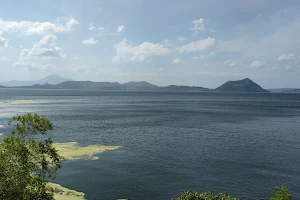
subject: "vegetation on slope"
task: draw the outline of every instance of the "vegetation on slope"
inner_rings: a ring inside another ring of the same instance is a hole
[[[219,194],[211,192],[202,193],[196,192],[198,191],[193,192],[189,191],[186,191],[178,197],[175,197],[171,199],[174,200],[239,200],[236,198],[231,197],[229,194]]]
[[[219,194],[212,192],[198,193],[200,192],[194,191],[196,192],[187,191],[177,197],[173,197],[172,200],[240,200],[237,198],[235,198],[231,196],[228,194]],[[291,200],[292,198],[292,196],[286,186],[280,186],[282,187],[276,186],[275,189],[274,195],[269,199],[272,200]]]

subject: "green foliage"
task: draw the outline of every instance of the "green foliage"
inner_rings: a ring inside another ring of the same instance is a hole
[[[285,186],[280,186],[282,187],[277,186],[276,185],[275,190],[273,197],[270,198],[270,200],[291,200],[292,198],[292,196],[289,191],[287,187]]]
[[[218,194],[211,192],[204,193],[200,193],[196,191],[195,192],[187,191],[177,197],[172,198],[172,200],[239,200],[236,198],[231,197],[229,194]]]
[[[57,170],[60,166],[63,159],[52,146],[52,142],[51,138],[43,140],[38,140],[38,135],[45,134],[54,128],[50,120],[41,115],[28,113],[27,115],[13,117],[9,122],[9,124],[15,126],[11,136],[5,137],[0,143],[0,199],[11,200],[23,200],[42,199],[49,200],[53,199],[53,189],[46,185],[46,178],[54,178]]]

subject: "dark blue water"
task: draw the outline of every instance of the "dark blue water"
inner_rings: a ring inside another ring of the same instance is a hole
[[[0,94],[0,101],[21,100],[36,100],[30,104],[0,104],[0,124],[5,124],[10,115],[29,111],[44,114],[52,120],[55,126],[55,131],[51,133],[53,139],[57,142],[78,141],[81,145],[98,144],[123,146],[119,150],[99,154],[101,159],[94,161],[66,161],[59,172],[55,182],[76,190],[85,192],[88,200],[127,198],[134,200],[167,200],[185,190],[227,192],[242,199],[253,199],[268,198],[271,194],[275,185],[288,185],[295,199],[300,199],[300,94],[195,93],[132,92],[73,90],[14,90],[1,89]],[[8,129],[4,128],[0,131],[7,135]]]

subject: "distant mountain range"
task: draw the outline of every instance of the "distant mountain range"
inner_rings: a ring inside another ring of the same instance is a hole
[[[57,75],[50,75],[42,79],[34,81],[20,81],[14,80],[6,82],[0,82],[1,87],[2,86],[9,87],[29,86],[33,86],[32,85],[38,84],[42,85],[47,83],[50,84],[58,84],[62,82],[69,81],[73,80],[71,79],[63,78]]]
[[[268,91],[276,93],[300,93],[300,89],[294,88],[279,88],[277,89],[268,89]]]
[[[16,88],[23,88],[44,89],[88,89],[109,90],[113,90],[134,91],[169,91],[188,92],[205,91],[209,90],[209,89],[201,87],[195,87],[170,85],[171,86],[162,87],[151,84],[147,82],[130,82],[122,84],[121,84],[117,82],[101,82],[81,81],[67,81],[55,85],[51,84],[42,84],[44,85],[37,84],[30,86],[21,86]]]
[[[87,89],[110,90],[120,90],[141,91],[145,90],[162,91],[188,92],[214,91],[218,92],[283,92],[290,92],[288,93],[296,92],[300,93],[300,89],[291,89],[287,88],[277,89],[272,89],[266,90],[248,78],[240,80],[234,81],[229,81],[225,83],[219,87],[215,89],[210,89],[202,87],[194,86],[168,85],[170,86],[163,86],[165,87],[155,85],[144,81],[136,82],[131,81],[123,84],[116,82],[103,82],[81,81],[74,81],[55,75],[51,75],[36,81],[14,81],[4,82],[0,83],[0,88],[11,87],[15,88],[42,89]]]
[[[207,91],[211,90],[210,89],[202,87],[192,86],[187,86],[169,85],[171,86],[161,87],[160,86],[159,90],[168,91],[178,91],[193,92]]]
[[[131,82],[124,83],[123,86],[125,86],[127,90],[146,90],[144,89],[149,90],[155,90],[159,88],[159,86],[143,81],[139,82],[135,82],[131,81]]]

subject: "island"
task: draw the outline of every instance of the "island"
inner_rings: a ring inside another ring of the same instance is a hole
[[[264,89],[260,86],[248,78],[245,78],[245,79],[234,81],[229,81],[225,83],[219,87],[215,89],[215,91],[228,92],[269,92],[269,91]]]

